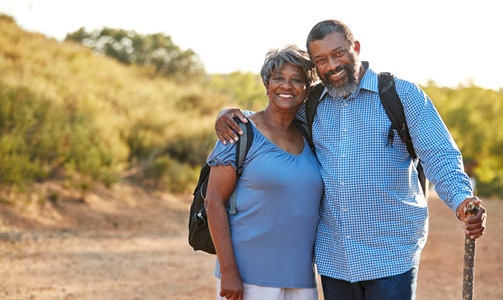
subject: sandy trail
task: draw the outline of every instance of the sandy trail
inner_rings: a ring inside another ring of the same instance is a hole
[[[214,299],[213,256],[193,251],[186,243],[186,201],[174,209],[171,203],[144,210],[132,209],[114,224],[118,229],[105,226],[83,230],[72,228],[45,230],[11,230],[0,231],[0,299],[154,299],[185,300]],[[418,300],[428,299],[461,300],[463,263],[463,237],[461,225],[443,203],[433,196],[430,200],[430,233],[428,242],[423,254],[418,283]],[[499,282],[503,275],[503,237],[500,233],[503,228],[503,201],[487,201],[483,203],[489,210],[488,228],[484,237],[477,241],[475,272],[475,300],[492,300],[503,299],[503,285]],[[143,212],[133,216],[134,210]],[[135,225],[128,224],[133,219]]]

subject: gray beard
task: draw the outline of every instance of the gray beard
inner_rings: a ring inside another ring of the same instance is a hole
[[[358,88],[358,84],[355,82],[351,82],[347,84],[342,87],[335,87],[330,83],[332,82],[324,82],[324,84],[330,96],[334,98],[344,98],[348,96],[352,93]]]

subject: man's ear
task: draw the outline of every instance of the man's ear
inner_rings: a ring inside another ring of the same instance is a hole
[[[353,49],[359,56],[361,47],[359,41],[355,41],[354,44]]]

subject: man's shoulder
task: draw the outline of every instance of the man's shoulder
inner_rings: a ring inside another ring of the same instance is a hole
[[[414,90],[419,90],[419,86],[413,82],[409,80],[403,78],[398,74],[393,73],[391,70],[377,72],[373,70],[368,62],[364,62],[364,66],[366,66],[366,70],[361,83],[361,88],[369,90],[378,93],[379,91],[378,84],[379,86],[379,75],[381,74],[388,73],[392,75],[394,79],[396,89],[402,92]]]
[[[405,97],[407,98],[411,96],[420,94],[424,94],[424,93],[421,87],[416,83],[406,79],[403,79],[402,77],[394,75],[395,86],[396,90],[400,97]]]

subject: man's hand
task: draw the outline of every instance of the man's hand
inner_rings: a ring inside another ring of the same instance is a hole
[[[483,206],[479,205],[483,202],[474,196],[466,198],[457,208],[457,215],[459,219],[465,223],[464,227],[466,235],[469,235],[471,239],[476,239],[483,235],[486,225],[486,216],[487,218],[486,210]],[[470,203],[478,207],[478,212],[473,216],[468,213],[467,208]]]
[[[215,129],[217,136],[222,143],[225,144],[228,142],[232,144],[240,138],[236,133],[236,132],[241,136],[243,132],[237,123],[232,119],[236,117],[240,119],[243,123],[247,123],[248,121],[243,113],[240,109],[234,108],[226,108],[219,113],[215,122]]]

